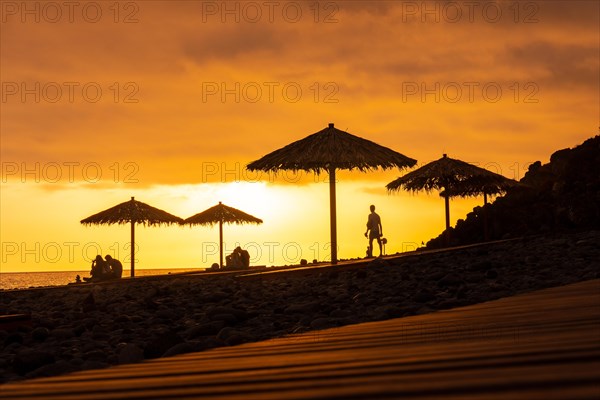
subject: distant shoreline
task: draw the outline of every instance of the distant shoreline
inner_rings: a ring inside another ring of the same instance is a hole
[[[164,268],[136,269],[136,279],[142,278],[146,279],[150,278],[154,279],[169,278],[188,275],[212,275],[225,273],[237,275],[259,273],[257,272],[273,273],[284,270],[301,270],[328,267],[337,267],[324,260],[319,262],[303,265],[297,264],[267,267],[263,266],[251,266],[249,270],[236,270],[224,269],[213,271],[209,267],[197,268]],[[85,271],[67,271],[17,272],[1,273],[0,275],[20,274],[28,277],[37,274],[62,274],[67,277],[68,281],[64,279],[60,283],[44,285],[24,285],[17,287],[5,287],[0,280],[0,292],[47,289],[66,287],[94,285],[89,283],[75,284],[75,277],[78,273],[81,277],[89,276],[89,270]],[[383,256],[384,260],[394,260],[401,258],[419,256],[449,252],[464,249],[492,246],[513,241],[530,240],[548,235],[534,235],[532,236],[522,237],[470,244],[455,247],[435,249],[421,248],[417,250],[403,253],[399,253]],[[340,260],[339,266],[348,266],[348,264],[365,264],[375,259],[360,258]],[[130,281],[129,269],[123,271],[123,281]],[[94,284],[105,284],[118,283],[118,281],[100,282]]]
[[[214,271],[208,267],[196,268],[192,267],[188,268],[156,268],[136,269],[136,278],[149,278],[172,277],[184,275],[224,273],[247,274],[259,272],[272,272],[284,270],[303,269],[332,266],[326,261],[321,261],[316,263],[309,263],[305,265],[296,264],[288,265],[265,267],[267,266],[251,266],[249,270],[233,270],[225,269]],[[37,286],[24,284],[18,287],[5,287],[5,281],[0,280],[0,292],[5,291],[41,289],[71,286],[74,284],[76,275],[85,276],[89,276],[89,270],[81,271],[48,271],[26,272],[14,272],[0,273],[0,278],[5,274],[5,279],[10,275],[21,275],[25,277],[40,275],[54,274],[68,277],[69,281],[62,280],[61,283],[42,285]],[[464,248],[469,248],[493,245],[509,241],[523,239],[521,238],[515,238],[513,239],[506,239],[489,242],[471,244],[457,247],[440,249],[432,249],[428,250],[423,248],[418,250],[402,253],[397,253],[382,257],[387,260],[392,260],[401,257],[407,257],[451,251]],[[363,264],[373,260],[374,259],[356,258],[354,259],[344,259],[340,260],[340,265],[344,265],[356,263]],[[127,280],[132,279],[129,277],[130,269],[123,270],[123,279]],[[116,283],[114,282],[98,282],[101,283]]]
[[[72,282],[75,282],[76,275],[85,276],[89,276],[89,269],[82,271],[49,271],[27,272],[10,272],[0,273],[0,292],[4,291],[37,289],[46,288],[62,287]],[[136,269],[136,273],[141,277],[145,276],[162,275],[168,276],[170,271],[182,271],[174,273],[181,273],[184,271],[201,270],[192,268],[158,268],[154,269]],[[129,274],[129,270],[124,270],[124,278]],[[31,281],[36,282],[31,284],[26,283]],[[49,282],[46,284],[42,283],[45,281]]]

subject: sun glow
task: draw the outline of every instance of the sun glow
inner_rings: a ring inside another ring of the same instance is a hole
[[[38,23],[31,14],[23,21],[17,12],[2,22],[0,67],[6,88],[0,109],[2,176],[0,180],[1,272],[87,270],[95,253],[120,255],[126,268],[130,235],[128,226],[81,226],[79,220],[134,198],[185,219],[221,202],[264,220],[260,225],[227,225],[224,230],[226,252],[238,244],[251,248],[254,265],[296,264],[301,258],[327,260],[330,224],[327,174],[281,172],[276,175],[246,171],[246,164],[334,123],[340,128],[418,160],[419,166],[446,154],[519,180],[533,161],[547,162],[553,151],[578,144],[598,131],[598,2],[574,1],[566,2],[534,1],[540,23],[515,23],[511,2],[503,2],[502,23],[492,23],[480,14],[465,24],[447,20],[403,21],[402,2],[340,2],[337,23],[317,23],[308,7],[298,23],[282,20],[253,23],[201,23],[201,2],[139,2],[139,23],[116,23],[108,11],[97,24],[82,20],[64,23]],[[371,172],[341,171],[337,174],[337,232],[340,258],[365,256],[364,230],[369,204],[375,204],[382,219],[388,253],[413,249],[444,230],[444,203],[437,194],[386,193],[385,185],[402,174],[396,170]],[[140,227],[136,227],[137,268],[204,267],[219,259],[213,248],[218,239],[218,227]],[[452,199],[450,207],[452,225],[483,199]],[[98,86],[103,95],[91,102],[92,89]],[[263,96],[253,97],[255,83],[261,88]],[[45,88],[62,87],[62,97]],[[207,87],[214,87],[219,92],[207,96]],[[454,82],[462,95],[454,96]]]
[[[129,265],[129,227],[116,225],[84,227],[78,221],[127,200],[133,195],[138,200],[186,219],[221,202],[264,220],[260,225],[224,225],[224,246],[226,255],[239,245],[250,250],[252,265],[278,265],[299,263],[301,258],[327,260],[329,256],[329,185],[325,182],[295,185],[259,181],[176,185],[157,185],[145,188],[122,186],[108,190],[76,185],[60,190],[47,191],[42,187],[23,185],[4,185],[2,193],[2,272],[86,270],[95,254],[109,254],[122,259],[126,270]],[[374,203],[382,218],[385,236],[389,241],[387,254],[414,249],[443,230],[443,201],[436,195],[386,194],[383,181],[340,179],[337,186],[337,227],[340,258],[363,257],[366,240],[363,236],[369,205]],[[136,228],[136,264],[138,268],[172,268],[207,267],[218,260],[218,227],[189,226],[144,227],[139,224]],[[453,223],[483,201],[478,199],[451,200],[451,219]],[[20,210],[27,210],[26,219],[15,220]],[[61,214],[48,212],[57,209],[65,210]]]

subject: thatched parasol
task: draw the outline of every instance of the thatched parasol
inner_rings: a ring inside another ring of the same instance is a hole
[[[120,224],[124,224],[131,223],[131,277],[135,277],[135,260],[134,256],[135,246],[135,223],[139,223],[150,226],[176,224],[180,223],[184,220],[178,217],[144,203],[135,200],[132,196],[130,201],[125,202],[101,212],[93,215],[80,221],[83,225]]]
[[[223,267],[223,223],[228,223],[243,224],[247,223],[260,224],[264,222],[262,220],[235,208],[227,206],[219,202],[219,204],[208,209],[200,213],[194,215],[182,221],[181,224],[196,225],[213,225],[219,222],[219,236],[220,258],[220,267]]]
[[[486,170],[489,174],[489,183],[481,183],[483,176],[480,176],[474,179],[467,179],[456,184],[451,188],[447,190],[450,197],[468,197],[482,195],[484,196],[484,204],[488,203],[487,199],[488,195],[497,195],[506,193],[508,189],[520,185],[520,183],[512,179],[507,178],[501,175]],[[439,194],[443,197],[446,195],[444,191]]]
[[[473,179],[467,179],[456,184],[453,188],[440,192],[440,196],[445,197],[447,192],[450,197],[467,197],[483,195],[484,200],[483,211],[484,240],[489,240],[488,213],[488,195],[500,195],[505,193],[511,188],[522,185],[518,182],[487,170],[483,170],[488,173],[488,182],[482,184],[483,176],[479,176]]]
[[[391,182],[386,186],[389,192],[401,189],[414,192],[422,190],[429,192],[433,190],[440,190],[441,194],[445,201],[446,237],[448,241],[450,223],[449,204],[450,197],[465,197],[483,194],[485,203],[487,204],[487,195],[504,193],[508,188],[518,183],[503,176],[457,159],[453,159],[444,154],[442,158],[427,164]]]
[[[335,182],[335,169],[352,170],[357,169],[362,172],[373,170],[378,168],[387,169],[396,167],[401,169],[415,165],[417,161],[392,150],[368,140],[353,135],[335,128],[332,122],[328,127],[305,138],[290,144],[265,156],[258,160],[248,164],[247,169],[254,171],[262,170],[276,172],[280,170],[300,170],[311,171],[318,174],[326,170],[329,174],[330,194],[331,255],[331,260],[333,264],[337,263],[336,199]]]

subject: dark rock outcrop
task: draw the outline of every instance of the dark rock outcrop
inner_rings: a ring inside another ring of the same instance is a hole
[[[490,240],[495,240],[539,234],[596,229],[600,229],[600,135],[587,140],[582,144],[572,149],[565,149],[557,151],[552,155],[548,164],[542,165],[540,161],[531,164],[528,171],[520,181],[521,185],[510,190],[503,196],[484,207],[475,207],[465,220],[459,220],[454,228],[450,228],[451,246],[482,242],[484,238],[484,213],[487,213]],[[437,248],[446,247],[446,239],[443,233],[427,243],[427,248]]]

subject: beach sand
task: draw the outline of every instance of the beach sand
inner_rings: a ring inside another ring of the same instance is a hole
[[[558,286],[585,280],[600,278],[600,231],[540,236],[455,250],[384,259],[376,259],[367,264],[296,270],[250,275],[191,275],[129,280],[95,285],[77,285],[55,288],[0,292],[0,314],[31,313],[31,326],[9,332],[0,330],[0,382],[5,382],[137,362],[143,360],[267,339],[300,332],[427,313],[483,302],[543,288]]]

